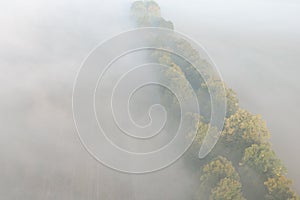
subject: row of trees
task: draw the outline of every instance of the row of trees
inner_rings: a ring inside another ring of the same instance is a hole
[[[221,133],[221,137],[212,152],[202,161],[195,159],[191,168],[197,174],[201,174],[200,179],[201,185],[198,192],[199,197],[212,200],[234,200],[255,199],[282,200],[299,200],[299,198],[292,189],[292,182],[286,178],[286,170],[279,159],[271,148],[269,140],[270,134],[266,127],[266,125],[259,115],[254,115],[247,111],[240,108],[238,103],[238,99],[234,91],[215,78],[209,63],[204,59],[201,58],[199,53],[191,45],[188,41],[168,35],[161,35],[156,42],[164,48],[176,50],[186,57],[198,66],[201,66],[202,75],[208,80],[206,83],[193,66],[175,55],[160,51],[154,52],[152,56],[159,63],[170,66],[170,70],[165,75],[176,89],[183,91],[189,96],[189,92],[184,81],[180,81],[169,72],[173,70],[185,77],[192,87],[200,101],[201,114],[195,113],[199,119],[196,141],[189,150],[190,158],[196,158],[204,137],[209,126],[211,105],[210,104],[210,96],[208,90],[208,86],[218,93],[221,87],[225,87],[227,104],[225,125]],[[140,27],[148,26],[174,29],[173,23],[162,18],[160,9],[157,3],[153,1],[137,1],[132,4],[131,11],[132,16],[136,23]],[[169,93],[162,92],[163,99],[168,102],[170,107],[176,106],[176,101],[173,100]]]

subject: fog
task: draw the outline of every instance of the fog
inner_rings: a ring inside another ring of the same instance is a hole
[[[159,2],[163,12],[163,16],[173,21],[176,30],[188,34],[200,43],[204,45],[220,70],[226,84],[237,92],[241,106],[256,114],[261,114],[271,133],[273,148],[288,169],[288,177],[294,181],[294,187],[299,194],[300,190],[300,162],[297,155],[300,150],[300,146],[298,141],[300,129],[298,123],[300,112],[297,105],[300,99],[300,83],[298,78],[300,58],[300,41],[299,37],[300,31],[299,23],[300,19],[300,4],[296,1],[274,1],[268,0],[266,1],[217,1],[205,1],[185,3],[172,3],[167,1]],[[182,14],[178,14],[175,9],[166,9],[171,3],[173,7],[180,9]]]
[[[0,8],[1,31],[0,36],[0,112],[0,122],[1,126],[0,137],[0,199],[184,199],[192,199],[199,184],[199,177],[195,177],[185,170],[182,160],[163,170],[145,175],[132,175],[118,172],[104,166],[92,158],[85,150],[78,138],[73,120],[71,103],[73,82],[82,61],[93,48],[102,41],[120,32],[134,27],[129,18],[130,1],[124,0],[99,1],[67,0],[42,1],[30,0],[28,1],[1,1]],[[300,100],[300,85],[297,75],[300,71],[297,66],[300,62],[300,26],[300,3],[293,1],[268,0],[264,1],[229,0],[225,2],[220,0],[206,1],[189,0],[178,2],[167,0],[158,0],[164,18],[173,22],[176,30],[188,35],[204,45],[219,68],[225,82],[237,92],[242,107],[262,115],[271,131],[273,147],[288,169],[288,175],[294,182],[295,189],[300,193],[300,162],[297,154],[300,150],[298,143],[300,129],[297,125],[300,114],[297,104]]]

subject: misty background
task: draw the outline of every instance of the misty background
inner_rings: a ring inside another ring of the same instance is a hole
[[[23,1],[1,1],[0,6],[0,89],[0,198],[5,199],[161,199],[189,199],[196,190],[199,177],[193,177],[185,170],[180,160],[170,167],[157,173],[138,176],[119,173],[103,166],[92,158],[83,148],[77,136],[72,118],[71,101],[73,81],[82,61],[93,48],[102,41],[134,26],[129,20],[129,12],[131,1],[124,0],[98,1],[69,0],[39,1],[35,0]],[[300,3],[295,0],[267,0],[263,1],[231,0],[226,1],[216,0],[188,0],[184,1],[158,0],[164,18],[173,22],[176,30],[190,36],[203,45],[217,65],[226,83],[237,92],[241,106],[252,112],[263,116],[271,133],[273,148],[288,170],[288,177],[293,180],[295,190],[300,194],[300,162],[297,154],[300,152],[298,119],[300,119],[300,111],[297,104],[300,100],[300,82],[298,78],[300,58]]]

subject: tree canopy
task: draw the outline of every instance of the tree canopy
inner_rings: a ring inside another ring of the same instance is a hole
[[[157,38],[157,43],[166,49],[170,48],[174,49],[201,67],[203,72],[201,75],[205,77],[208,82],[204,82],[203,77],[199,76],[192,64],[184,61],[175,56],[165,52],[157,51],[152,54],[154,60],[162,64],[170,66],[170,70],[167,70],[165,75],[169,78],[170,83],[179,90],[184,90],[188,97],[189,92],[186,88],[186,82],[180,80],[171,73],[175,71],[187,80],[196,92],[199,99],[201,99],[200,106],[203,112],[194,114],[199,120],[196,141],[193,145],[189,153],[194,155],[199,148],[192,148],[195,146],[199,147],[202,143],[209,126],[213,126],[209,123],[210,115],[210,96],[208,92],[208,86],[213,89],[215,93],[221,92],[220,88],[225,86],[227,105],[225,124],[218,142],[213,150],[205,160],[204,162],[193,162],[195,174],[200,174],[200,179],[201,185],[197,193],[204,199],[217,200],[238,200],[251,199],[255,200],[260,197],[249,194],[258,192],[257,187],[264,187],[259,191],[265,199],[274,200],[299,200],[299,198],[292,188],[292,181],[285,177],[286,170],[280,160],[272,149],[269,139],[270,135],[265,123],[262,119],[260,115],[255,115],[246,110],[240,108],[238,99],[236,93],[231,89],[227,87],[225,83],[216,79],[210,69],[210,65],[206,60],[201,58],[200,54],[195,50],[189,42],[183,39],[163,35]],[[138,27],[143,27],[147,26],[174,29],[173,23],[164,19],[161,15],[161,11],[159,5],[153,1],[137,1],[132,4],[131,10],[131,14]],[[161,95],[170,102],[173,102],[169,94],[161,92]],[[252,177],[249,174],[253,176],[253,181],[246,180]]]

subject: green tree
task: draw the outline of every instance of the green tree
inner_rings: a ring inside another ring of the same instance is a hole
[[[150,26],[155,27],[162,27],[166,28],[173,29],[173,25],[172,22],[164,20],[161,16],[160,8],[156,2],[152,1],[137,1],[132,4],[131,9],[131,16],[137,24],[137,26],[142,27]]]
[[[277,157],[274,151],[271,149],[269,144],[265,143],[266,144],[254,144],[246,149],[242,160],[243,164],[246,164],[254,169],[259,173],[267,177],[280,176],[286,172],[286,170],[283,166],[281,162]]]
[[[214,159],[203,167],[202,172],[202,176],[200,177],[201,185],[200,189],[201,193],[204,197],[209,198],[213,200],[217,200],[224,199],[224,200],[231,199],[244,199],[242,196],[240,179],[239,175],[230,161],[229,161],[224,157],[219,156]]]
[[[284,200],[282,199],[291,200],[299,200],[299,198],[296,194],[291,188],[292,181],[281,175],[273,178],[268,178],[266,182],[264,183],[267,188],[268,192],[267,196],[266,194],[266,199],[269,200]]]
[[[239,102],[236,94],[232,89],[228,88],[226,88],[226,92],[227,106],[226,104],[227,108],[226,117],[229,117],[237,112],[239,108]]]
[[[236,113],[232,115],[228,118],[225,121],[224,131],[222,132],[222,136],[226,142],[231,143],[239,144],[241,149],[245,149],[243,148],[246,147],[256,143],[257,144],[264,143],[268,140],[270,136],[265,123],[261,118],[259,115],[254,115],[247,111],[242,109],[239,109]]]
[[[212,189],[211,194],[209,199],[212,200],[245,200],[245,199],[242,194],[242,192],[241,190],[242,186],[240,182],[234,179],[229,178],[225,178],[221,180],[216,187]]]
[[[229,161],[224,157],[219,156],[203,167],[202,174],[200,178],[201,183],[206,187],[210,188],[215,187],[220,180],[224,178],[229,178],[240,181],[239,180],[239,176],[231,162]]]
[[[242,192],[248,199],[291,200],[300,200],[291,188],[291,181],[287,179],[284,175],[286,171],[279,159],[272,150],[269,140],[269,133],[264,122],[259,115],[254,115],[247,111],[239,108],[238,99],[234,91],[227,87],[223,81],[218,80],[216,74],[208,61],[202,58],[199,52],[185,39],[175,37],[171,34],[163,34],[156,39],[155,43],[162,48],[179,53],[191,62],[186,61],[179,56],[162,51],[154,51],[153,56],[154,60],[159,63],[167,65],[171,68],[165,71],[161,78],[168,78],[172,87],[186,98],[189,98],[191,93],[187,86],[187,80],[192,87],[200,101],[200,105],[201,113],[191,113],[191,119],[199,118],[199,123],[194,125],[199,128],[196,137],[196,141],[189,150],[195,159],[196,155],[209,127],[214,125],[210,123],[211,102],[208,87],[215,95],[219,96],[219,102],[222,103],[222,99],[224,88],[227,102],[227,107],[225,125],[218,142],[212,151],[206,158],[199,161],[199,159],[193,161],[193,166],[188,169],[198,170],[196,174],[201,173],[200,182],[201,180],[200,194],[204,199],[219,200],[235,199],[240,200],[244,199]],[[154,27],[174,28],[173,23],[162,18],[160,9],[157,3],[151,1],[138,1],[132,4],[131,13],[133,18],[139,27],[149,26]],[[169,110],[174,110],[178,105],[171,93],[166,91],[161,93],[162,102],[166,103]],[[199,69],[202,75],[199,75]]]

